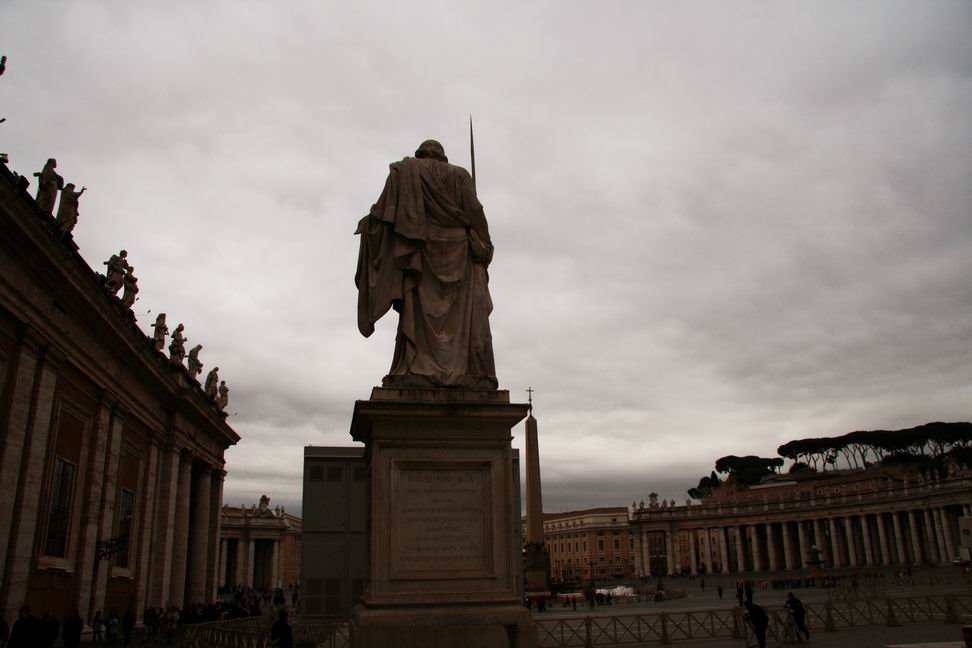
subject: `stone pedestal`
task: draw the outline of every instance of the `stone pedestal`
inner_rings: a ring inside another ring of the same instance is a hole
[[[517,582],[517,561],[521,560],[518,510],[514,510],[511,428],[527,414],[527,405],[510,404],[507,391],[469,390],[394,389],[374,388],[370,401],[356,401],[351,432],[354,439],[365,443],[371,483],[370,580],[366,593],[352,612],[351,635],[353,648],[428,648],[461,646],[476,648],[532,648],[538,644],[532,617],[522,604],[521,584]]]

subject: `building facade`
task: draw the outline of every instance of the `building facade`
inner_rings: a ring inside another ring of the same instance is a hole
[[[624,507],[608,507],[560,513],[545,513],[543,521],[544,537],[550,556],[550,583],[557,586],[576,585],[593,581],[629,581],[637,576],[637,542],[635,529],[629,524],[628,509]]]
[[[59,618],[76,608],[88,623],[96,610],[123,609],[212,600],[216,587],[216,569],[225,449],[240,439],[183,366],[170,363],[137,326],[132,311],[104,287],[103,279],[86,264],[69,234],[62,234],[51,215],[42,211],[7,167],[0,163],[0,580],[0,614],[9,621],[17,617],[18,608],[27,603],[37,614],[49,610]]]
[[[290,589],[299,582],[300,572],[302,520],[279,506],[270,509],[270,498],[264,495],[258,505],[235,507],[226,505],[222,507],[219,571],[219,587],[231,589],[243,585],[262,591],[267,591],[279,588]]]
[[[946,565],[959,555],[959,518],[972,516],[972,471],[956,471],[942,480],[924,480],[916,471],[902,467],[880,467],[857,471],[833,471],[787,475],[747,490],[719,489],[700,505],[666,506],[653,501],[630,511],[637,547],[635,568],[639,576],[716,573],[738,574],[805,569],[815,561],[829,568],[854,568],[923,565]]]

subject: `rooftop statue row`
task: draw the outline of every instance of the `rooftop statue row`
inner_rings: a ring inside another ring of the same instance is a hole
[[[56,172],[57,159],[49,158],[43,169],[33,174],[38,180],[38,188],[34,200],[42,212],[53,216],[58,192],[62,194],[55,219],[58,232],[62,237],[70,238],[78,219],[78,200],[87,188],[75,192],[73,183],[65,184],[63,178]],[[134,268],[128,261],[128,252],[123,249],[102,264],[107,267],[103,284],[110,295],[118,300],[123,308],[134,318],[131,312],[139,291],[137,278],[134,274]],[[206,396],[219,411],[224,411],[228,403],[229,390],[225,382],[218,379],[218,368],[214,368],[207,377],[204,389]],[[173,334],[169,346],[169,364],[182,367],[186,356],[184,326],[180,323]],[[156,351],[163,352],[168,331],[165,321],[166,315],[162,313],[158,315],[153,326],[152,344]],[[197,382],[203,366],[198,357],[203,345],[196,345],[188,353],[188,373]],[[26,192],[30,184],[28,179],[14,173],[18,187]],[[121,298],[117,299],[118,291],[123,291]]]
[[[75,191],[75,186],[72,182],[65,184],[63,178],[55,171],[57,164],[56,159],[50,157],[42,170],[33,174],[38,180],[38,187],[35,201],[43,212],[54,215],[54,206],[58,191],[62,194],[56,215],[56,220],[60,233],[65,236],[70,236],[78,221],[79,211],[78,205],[81,195],[86,191],[86,187],[82,187],[80,191]]]
[[[220,411],[224,411],[228,403],[229,390],[225,382],[219,379],[218,374],[219,367],[214,367],[207,375],[203,390],[208,398]],[[184,325],[180,322],[171,336],[169,346],[169,361],[172,366],[182,366],[187,354],[185,347],[188,338],[184,336]],[[165,346],[165,338],[169,331],[166,321],[166,313],[159,313],[155,322],[152,326],[154,331],[152,341],[154,349],[161,353]],[[188,351],[188,372],[191,378],[197,381],[204,365],[199,359],[199,354],[203,347],[200,343]]]

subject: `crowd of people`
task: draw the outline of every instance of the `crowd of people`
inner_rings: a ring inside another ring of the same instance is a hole
[[[140,633],[145,642],[174,644],[181,626],[277,613],[277,623],[287,618],[279,616],[279,612],[286,612],[287,607],[297,607],[300,597],[299,586],[291,586],[285,591],[282,587],[271,591],[259,590],[246,586],[238,586],[220,592],[220,599],[206,604],[196,603],[180,608],[176,606],[146,608],[143,612]],[[61,621],[49,611],[40,616],[35,616],[29,606],[23,606],[12,626],[4,619],[0,619],[0,648],[49,648],[59,641],[66,648],[76,648],[81,645],[86,624],[77,610],[73,610]],[[105,613],[100,609],[91,617],[88,643],[96,645],[129,645],[135,634],[138,619],[134,610],[129,607],[122,611],[110,609]]]

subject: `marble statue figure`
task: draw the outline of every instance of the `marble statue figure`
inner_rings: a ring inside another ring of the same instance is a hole
[[[124,291],[121,302],[125,308],[132,308],[137,298],[136,296],[139,290],[137,284],[138,279],[134,275],[134,267],[129,265],[123,279]]]
[[[184,326],[181,322],[177,326],[171,337],[169,348],[170,354],[170,362],[173,364],[182,364],[185,354],[185,343],[188,339],[183,336]]]
[[[229,390],[226,385],[225,381],[221,381],[218,390],[218,395],[217,404],[220,411],[225,411],[225,409],[228,404],[228,398]]]
[[[64,186],[63,178],[55,171],[57,164],[56,159],[50,157],[41,172],[35,172],[33,175],[38,178],[38,188],[35,201],[43,212],[53,215],[54,207],[58,191],[62,190]]]
[[[355,280],[358,291],[358,328],[365,337],[372,335],[375,323],[392,308],[400,314],[392,366],[382,385],[389,387],[452,387],[497,389],[489,317],[492,307],[486,271],[494,253],[483,208],[477,197],[474,181],[467,171],[449,163],[442,145],[431,139],[421,144],[414,156],[393,163],[378,201],[358,224],[356,234],[360,236],[358,264]]]
[[[79,214],[78,205],[80,196],[86,191],[86,187],[82,187],[81,191],[74,191],[75,185],[72,183],[67,183],[61,191],[61,196],[56,219],[57,224],[62,235],[70,235],[77,223]]]
[[[218,373],[219,367],[214,367],[208,374],[206,380],[204,390],[211,401],[216,402],[218,398],[218,381],[219,383]]]
[[[102,263],[106,266],[106,279],[105,286],[112,294],[116,294],[124,284],[124,277],[129,265],[127,259],[127,251],[123,249],[118,254],[114,254],[106,261]]]
[[[199,343],[189,351],[187,361],[189,374],[194,379],[201,373],[203,365],[198,358],[199,353],[203,347]]]
[[[152,325],[154,330],[153,335],[153,345],[156,351],[162,351],[165,345],[165,338],[168,333],[168,328],[166,324],[166,313],[159,313],[154,324]]]

